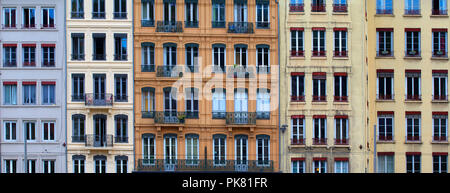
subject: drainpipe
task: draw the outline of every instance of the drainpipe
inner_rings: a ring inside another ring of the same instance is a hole
[[[280,99],[280,69],[280,33],[280,10],[279,1],[277,0],[275,0],[275,2],[277,6],[277,22],[278,26],[277,29],[278,47],[277,53],[278,55],[278,79],[277,77],[278,83],[278,119],[279,123],[278,128],[279,126],[281,131],[280,123],[281,125],[281,118]],[[282,155],[282,145],[284,145],[284,141],[282,144],[281,141],[281,134],[279,130],[279,165],[278,163],[279,168],[279,172],[281,172],[281,167],[282,159],[281,161]],[[282,133],[284,134],[284,128]]]
[[[65,118],[64,116],[65,128],[65,138],[63,141],[64,146],[65,162],[63,165],[65,165],[65,173],[68,173],[68,166],[69,168],[68,162],[67,143],[68,140],[67,139],[68,136],[67,131],[67,90],[65,90],[64,99],[64,112]],[[66,32],[67,28],[67,20],[66,22],[67,16],[67,10],[68,9],[64,9],[64,45],[64,66],[65,64],[63,71],[65,87],[67,88],[67,36]],[[64,7],[66,8],[66,1],[64,1]]]
[[[131,18],[132,26],[132,35],[131,33],[132,39],[132,47],[131,51],[132,55],[132,62],[133,60],[132,67],[132,83],[133,83],[131,87],[132,87],[132,91],[131,95],[133,96],[132,109],[133,107],[132,118],[133,138],[133,171],[136,171],[136,157],[135,148],[136,144],[135,137],[135,110],[134,99],[135,101],[134,94],[134,81],[135,71],[134,66],[135,62],[134,49],[135,42],[134,41],[134,6],[132,6],[132,20]],[[134,4],[133,1],[132,4]]]

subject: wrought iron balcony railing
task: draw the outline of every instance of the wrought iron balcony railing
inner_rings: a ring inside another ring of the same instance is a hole
[[[335,139],[335,145],[348,145],[349,143],[348,139]]]
[[[154,27],[155,25],[155,21],[153,20],[148,19],[146,20],[141,20],[141,26],[144,27]]]
[[[141,114],[142,114],[142,118],[154,118],[155,116],[155,111],[142,111]]]
[[[421,95],[405,95],[405,100],[412,101],[420,101],[421,99]]]
[[[314,2],[311,6],[311,11],[314,12],[326,12],[326,5],[324,4],[314,4]]]
[[[105,19],[105,12],[92,12],[92,18],[95,19]]]
[[[394,94],[378,94],[377,96],[377,100],[394,100]]]
[[[334,101],[337,102],[347,102],[348,100],[348,96],[334,96]]]
[[[157,32],[170,32],[179,33],[183,32],[183,25],[181,21],[157,21],[156,33]]]
[[[155,118],[155,123],[160,124],[184,124],[185,122],[186,114],[185,112],[169,111],[157,111],[156,110],[154,120]]]
[[[327,100],[327,96],[324,95],[318,96],[313,95],[312,97],[312,101],[315,102],[326,102]]]
[[[305,96],[303,95],[299,95],[301,96],[291,96],[291,101],[294,102],[304,102],[305,100]]]
[[[72,142],[85,142],[85,140],[86,136],[84,135],[73,135],[72,138]]]
[[[85,96],[85,105],[88,106],[112,106],[113,104],[113,94],[107,93],[86,93]]]
[[[141,65],[141,71],[144,72],[155,72],[155,65]]]
[[[71,12],[71,18],[74,19],[80,19],[84,18],[84,12]]]
[[[393,12],[393,10],[391,9],[376,9],[376,14],[392,14]]]
[[[421,141],[421,137],[419,136],[406,136],[406,141],[412,142],[416,142]]]
[[[432,54],[433,54],[432,57],[441,58],[445,58],[449,57],[447,55],[447,51],[445,50],[434,50]]]
[[[291,56],[294,57],[303,57],[304,55],[304,51],[302,50],[297,50],[299,51],[293,50],[291,50]]]
[[[290,4],[289,7],[289,11],[292,12],[304,12],[304,4]]]
[[[255,125],[256,123],[256,112],[227,112],[226,115],[226,124],[229,125]]]
[[[448,101],[448,95],[433,95],[432,100],[435,101]]]
[[[137,165],[137,171],[142,172],[160,172],[165,171],[174,172],[178,171],[183,172],[205,172],[209,171],[216,172],[259,172],[257,173],[266,172],[274,172],[273,161],[271,160],[213,160],[191,159],[139,159]]]
[[[420,15],[421,14],[421,10],[419,9],[405,9],[405,13],[403,14],[408,15]]]
[[[448,137],[446,136],[433,136],[433,141],[436,142],[447,142],[448,141]]]
[[[183,77],[183,70],[182,66],[176,65],[165,65],[163,66],[157,66],[157,70],[156,75],[158,77],[173,77],[171,78]]]
[[[255,32],[254,31],[253,23],[249,22],[229,22],[228,25],[228,33],[247,33],[251,34]]]
[[[347,12],[347,4],[333,4],[333,12],[343,13]]]
[[[325,57],[326,55],[326,51],[312,51],[312,56],[315,57]]]
[[[34,61],[24,61],[23,64],[24,67],[35,67],[36,66],[36,62]]]
[[[385,136],[379,135],[378,137],[378,141],[393,141],[393,139],[392,135],[389,135]]]
[[[186,118],[193,119],[197,119],[199,118],[199,114],[198,110],[196,111],[187,111],[185,112],[186,116]]]
[[[113,13],[114,19],[126,19],[127,17],[127,12],[115,12]]]
[[[448,13],[447,9],[432,9],[432,15],[447,15]]]
[[[348,57],[348,52],[346,51],[334,51],[334,57]]]
[[[256,118],[259,119],[270,119],[270,111],[266,111],[262,112],[256,112]]]
[[[212,112],[212,118],[215,119],[225,119],[226,117],[226,112]]]
[[[85,136],[85,146],[88,147],[112,147],[113,145],[113,135],[95,135],[91,134]]]
[[[327,138],[313,138],[313,145],[326,145],[327,143]]]
[[[225,28],[226,26],[226,22],[224,21],[212,21],[212,28]]]
[[[4,61],[3,63],[3,67],[17,67],[17,62],[15,61]]]
[[[305,143],[305,139],[303,138],[292,138],[291,141],[291,145],[304,145]]]

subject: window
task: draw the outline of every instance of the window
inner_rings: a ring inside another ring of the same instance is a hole
[[[168,170],[174,170],[174,168],[173,168],[176,163],[177,155],[177,139],[176,135],[170,135],[170,134],[164,136],[164,163],[166,166]]]
[[[247,0],[242,0],[244,1],[234,1],[234,22],[239,23],[247,23],[247,9]],[[244,26],[243,24],[242,26]]]
[[[167,88],[165,89],[164,90],[164,110],[166,115],[175,116],[176,116],[177,109],[176,92],[175,90],[173,93],[171,88]]]
[[[186,165],[195,165],[199,164],[199,139],[198,135],[193,134],[190,134],[186,135]]]
[[[84,18],[84,0],[71,0],[72,9],[71,16],[72,19],[80,19]]]
[[[42,27],[45,28],[55,28],[55,9],[53,8],[42,8]]]
[[[392,10],[393,8],[393,1],[391,0],[377,0],[376,14],[393,14]]]
[[[72,137],[72,142],[84,142],[85,140],[85,115],[77,114],[73,115],[72,116],[72,128],[73,132]]]
[[[114,116],[115,120],[115,131],[116,129],[115,136],[115,142],[118,143],[128,143],[128,137],[127,133],[128,127],[128,116],[126,115],[116,115]]]
[[[304,12],[304,1],[302,0],[290,0],[289,9],[290,12]]]
[[[42,104],[47,104],[45,105],[51,104],[55,104],[55,82],[42,82]]]
[[[234,63],[238,66],[242,67],[246,69],[247,67],[247,46],[245,45],[235,45],[235,61]]]
[[[114,75],[115,79],[115,101],[118,102],[126,102],[128,101],[127,92],[127,74],[116,74]]]
[[[117,156],[115,157],[116,161],[116,173],[127,173],[127,170],[128,166],[127,168],[128,157],[126,156]]]
[[[115,48],[115,55],[114,59],[116,60],[125,61],[127,60],[127,34],[114,34]]]
[[[333,12],[339,12],[344,13],[342,12],[347,12],[347,0],[334,0],[333,8]]]
[[[85,59],[84,48],[84,34],[80,33],[75,33],[77,34],[72,33],[72,60],[83,60]]]
[[[447,0],[433,0],[432,3],[432,15],[447,15]]]
[[[405,75],[406,95],[406,100],[421,100],[421,88],[420,79],[421,75],[420,70],[407,70],[405,71]]]
[[[17,160],[5,160],[5,173],[16,173],[17,171]]]
[[[27,160],[27,172],[25,173],[36,173],[36,160],[32,159],[34,160]]]
[[[143,0],[142,3],[142,19],[141,23],[142,27],[153,27],[154,25],[154,11],[155,13],[154,6],[154,1],[147,0]]]
[[[270,19],[269,8],[269,1],[256,1],[256,28],[270,28],[270,22],[269,17]]]
[[[395,169],[394,165],[395,163],[394,157],[394,153],[386,152],[379,152],[377,157],[378,159],[378,173],[393,173],[395,172],[394,168]]]
[[[268,166],[270,165],[270,136],[266,135],[260,135],[256,137],[257,145],[257,165]]]
[[[302,28],[291,28],[291,56],[294,57],[300,57],[304,56],[304,29]]]
[[[406,155],[406,173],[420,173],[421,171],[421,153],[419,152],[407,152]]]
[[[225,72],[226,60],[226,56],[225,58],[226,52],[226,46],[223,44],[214,44],[212,47],[213,51],[212,52],[213,56],[212,57],[213,67],[212,71],[215,73],[223,73]]]
[[[256,54],[257,72],[260,73],[270,73],[270,49],[269,45],[257,45],[256,48]]]
[[[348,100],[347,87],[347,73],[335,73],[334,80],[334,101],[341,102],[346,101]]]
[[[411,29],[411,28],[408,29],[409,28],[405,29],[405,35],[406,39],[405,46],[406,47],[405,50],[406,51],[405,56],[413,57],[415,56],[419,56],[421,55],[421,51],[420,49],[421,45],[420,38],[420,28],[415,28]]]
[[[112,104],[112,97],[109,93],[107,97],[106,95],[107,95],[105,91],[106,89],[106,74],[93,74],[93,93],[93,97],[89,94],[91,96],[86,96],[85,104],[90,105],[96,104],[103,105]]]
[[[144,118],[152,118],[154,117],[155,105],[155,90],[154,88],[146,87],[144,88],[142,88],[142,113]]]
[[[85,173],[85,160],[84,156],[75,156],[77,155],[73,156],[73,165],[74,173]]]
[[[314,132],[313,141],[313,145],[326,145],[327,143],[327,133],[326,116],[324,115],[315,115],[314,117],[313,115]]]
[[[377,70],[377,100],[393,100],[394,98],[394,75],[393,70]]]
[[[199,117],[199,109],[198,92],[199,92],[197,88],[186,88],[185,92],[186,96],[186,107],[185,105],[186,111],[186,118],[194,118],[198,119]]]
[[[405,15],[420,15],[421,13],[421,11],[420,0],[405,0]]]
[[[94,156],[94,165],[95,163],[94,168],[95,166],[94,171],[96,173],[106,173],[106,156],[100,156],[96,155],[98,156]]]
[[[226,135],[214,135],[213,138],[213,153],[214,165],[225,165],[226,163]]]
[[[432,100],[441,100],[445,101],[448,100],[447,93],[447,81],[448,71],[446,70],[434,70],[432,71],[433,85],[433,96]]]
[[[305,163],[304,158],[293,158],[292,157],[291,162],[292,173],[305,173]]]
[[[36,104],[36,82],[22,82],[23,92],[23,104]]]
[[[43,160],[43,173],[55,173],[55,160]]]
[[[187,71],[192,73],[194,72],[198,72],[198,67],[199,69],[198,62],[199,57],[198,54],[199,47],[198,49],[198,44],[186,44],[185,48],[186,54],[186,63]]]
[[[326,158],[313,158],[313,173],[327,173],[327,162]]]
[[[393,112],[386,113],[384,112],[378,112],[378,140],[381,141],[392,141],[394,133],[393,134],[394,128],[393,120],[394,122]]]
[[[43,138],[44,141],[54,141],[55,139],[55,122],[51,122],[45,121],[46,122],[42,122]]]
[[[198,26],[198,11],[197,0],[188,0],[186,1],[185,2],[185,27],[190,28],[188,27],[197,28]]]
[[[72,74],[72,101],[84,101],[84,74]]]
[[[336,115],[335,118],[335,144],[338,145],[347,145],[349,144],[348,137],[348,116],[346,115]]]
[[[146,165],[155,164],[155,136],[152,134],[144,134],[142,138],[143,152],[143,164]]]
[[[36,65],[36,45],[34,44],[22,44],[23,50],[23,66],[26,67],[35,67]]]
[[[268,89],[258,88],[257,90],[256,113],[257,119],[270,119],[270,107],[271,109],[270,102],[270,90]]]
[[[226,93],[225,89],[216,88],[212,90],[212,118],[218,119],[222,119],[226,117]]]
[[[32,141],[36,140],[36,123],[34,122],[33,122],[28,121],[24,122],[24,129],[26,133],[26,140],[28,141]]]
[[[377,55],[378,57],[387,56],[393,56],[393,30],[392,28],[388,29],[382,29],[378,28],[377,31]]]
[[[55,44],[42,44],[42,67],[54,67],[55,65]]]
[[[226,25],[225,19],[226,21],[225,14],[226,16],[225,9],[225,0],[221,0],[217,1],[213,1],[212,8],[212,27],[215,28],[225,28],[225,23]]]
[[[347,57],[347,29],[345,28],[334,28],[334,57]]]
[[[448,122],[448,113],[446,112],[434,112],[432,113],[433,123],[433,140],[434,142],[438,142],[440,141],[445,142],[447,141],[447,137],[448,131],[447,132]]]
[[[406,141],[418,141],[422,140],[420,138],[421,127],[420,129],[421,121],[421,117],[420,112],[406,112]]]
[[[305,121],[304,116],[293,116],[291,117],[292,133],[291,145],[304,145],[305,143]]]
[[[433,48],[433,53],[432,57],[447,57],[447,29],[432,29]]]
[[[35,28],[36,26],[35,18],[36,18],[35,8],[23,8],[23,28]]]
[[[105,0],[93,0],[93,7],[92,18],[95,19],[104,19],[105,17]]]
[[[248,93],[247,89],[235,89],[234,96],[234,112],[243,116],[248,115]]]
[[[3,8],[3,28],[16,28],[16,8]]]
[[[448,161],[448,153],[433,153],[433,173],[447,173]]]
[[[4,140],[7,141],[15,141],[17,136],[16,123],[15,121],[4,121],[4,136],[5,136]]]
[[[114,0],[114,19],[126,19],[127,17],[127,1],[125,0]]]
[[[349,163],[348,158],[335,158],[335,167],[334,169],[335,173],[349,173]]]
[[[93,54],[93,60],[106,60],[106,47],[105,34],[101,34],[95,33],[93,35],[92,33],[93,39],[93,49],[94,47]],[[117,55],[122,53],[121,50],[122,46],[120,40],[118,43],[117,41],[121,39],[119,38],[116,38],[116,33],[115,35],[115,60],[117,57],[121,57],[123,55]],[[125,53],[126,55],[126,50]]]
[[[311,11],[314,12],[324,12],[326,11],[326,7],[325,0],[312,0],[312,4]]]
[[[291,101],[293,102],[297,102],[304,101],[305,99],[305,86],[304,73],[298,73],[295,72],[291,73]]]
[[[313,28],[312,31],[313,35],[313,39],[312,46],[313,47],[312,54],[313,57],[318,57],[318,56],[322,57],[326,56],[326,49],[325,32],[325,28]]]
[[[162,63],[166,66],[173,66],[177,65],[177,48],[176,44],[169,43],[164,45],[164,63]]]
[[[313,73],[313,102],[327,101],[326,100],[326,74],[324,73]]]
[[[164,20],[163,20],[165,25],[174,25],[176,22],[176,2],[174,1],[164,1],[164,10],[163,12]]]
[[[3,82],[3,87],[4,103],[2,104],[7,105],[17,105],[17,82]]]
[[[3,44],[3,67],[16,67],[17,65],[17,51],[16,53],[17,48],[17,44]]]
[[[236,135],[235,138],[235,165],[236,171],[247,171],[248,169],[248,136],[244,135]]]
[[[142,43],[142,67],[141,71],[144,72],[154,72],[155,70],[155,52],[154,43]]]

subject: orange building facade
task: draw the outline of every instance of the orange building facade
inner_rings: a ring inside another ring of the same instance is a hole
[[[278,55],[277,18],[278,4],[273,0],[134,0],[134,20],[135,122],[135,171],[208,171],[275,172],[279,171],[278,75]]]

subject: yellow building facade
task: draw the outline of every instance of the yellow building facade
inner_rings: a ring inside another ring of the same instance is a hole
[[[133,61],[132,0],[100,0],[96,1],[78,0],[66,0],[66,19],[67,30],[66,34],[67,46],[67,151],[67,164],[69,173],[128,173],[134,170],[133,146],[134,142],[133,86]]]
[[[330,0],[320,1],[305,0],[301,1],[280,1],[280,126],[285,129],[280,132],[281,171],[291,173],[363,173],[367,170],[366,147],[366,89],[367,82],[366,78],[367,68],[365,64],[366,52],[365,36],[366,24],[364,19],[365,15],[365,1],[334,1]]]

